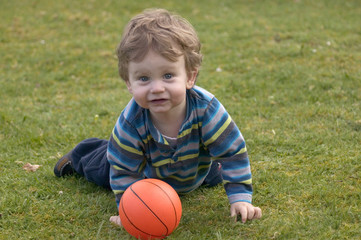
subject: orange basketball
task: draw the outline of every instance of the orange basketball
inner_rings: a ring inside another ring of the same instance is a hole
[[[171,234],[177,227],[180,221],[182,213],[182,208],[180,199],[177,193],[169,184],[157,179],[144,179],[134,183],[124,192],[119,205],[119,213],[122,224],[124,228],[128,233],[137,238],[149,240],[150,239],[161,239]]]

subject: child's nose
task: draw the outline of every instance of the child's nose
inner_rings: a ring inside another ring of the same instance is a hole
[[[152,80],[151,89],[151,93],[156,93],[163,92],[165,89],[162,81],[160,80],[154,80],[153,82]]]

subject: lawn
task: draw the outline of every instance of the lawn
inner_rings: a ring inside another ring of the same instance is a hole
[[[244,224],[232,222],[229,216],[229,205],[223,187],[202,188],[182,197],[183,215],[179,226],[169,239],[361,239],[361,47],[361,2],[328,0],[316,1],[297,0],[259,1],[232,0],[168,1],[88,1],[2,0],[0,7],[0,239],[131,239],[124,230],[111,224],[108,218],[117,213],[113,194],[76,176],[59,179],[54,176],[53,168],[58,158],[67,152],[81,140],[91,137],[108,138],[121,111],[131,97],[118,75],[115,50],[124,26],[131,17],[148,7],[161,7],[178,13],[189,20],[197,30],[202,43],[204,60],[197,84],[212,92],[221,101],[241,130],[246,140],[252,167],[254,190],[254,205],[262,207],[263,219]],[[22,168],[27,163],[41,166],[31,173]]]

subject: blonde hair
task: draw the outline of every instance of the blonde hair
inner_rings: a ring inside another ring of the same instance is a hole
[[[123,34],[121,41],[117,49],[119,75],[124,81],[129,81],[128,70],[129,61],[140,61],[148,52],[151,49],[158,53],[170,61],[177,61],[177,57],[184,56],[185,62],[185,67],[188,75],[189,74],[200,67],[202,60],[202,54],[200,53],[201,45],[196,32],[191,24],[185,19],[177,15],[172,14],[163,9],[149,9],[131,19],[125,28]]]

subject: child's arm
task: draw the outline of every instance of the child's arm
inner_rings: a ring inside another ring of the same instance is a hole
[[[124,118],[122,114],[119,118],[117,123],[114,128],[108,144],[107,155],[108,161],[110,165],[110,184],[116,198],[116,202],[118,207],[122,195],[127,188],[133,183],[144,178],[143,172],[145,165],[145,157],[143,151],[142,139],[140,137],[136,129]]]
[[[142,171],[144,167],[144,155],[139,149],[136,143],[142,142],[140,140],[133,137],[138,135],[137,134],[135,129],[129,126],[121,115],[112,133],[108,146],[107,155],[110,166],[110,183],[116,198],[117,207],[119,207],[119,203],[122,195],[129,185],[136,181],[144,178]],[[109,220],[114,224],[122,227],[121,221],[119,215],[117,216],[111,216]]]
[[[241,215],[243,223],[248,219],[255,219],[261,217],[262,213],[260,208],[256,208],[251,204],[253,191],[252,186],[252,179],[250,163],[248,157],[246,145],[243,136],[233,120],[219,101],[215,98],[213,98],[204,114],[202,129],[202,139],[211,156],[222,164],[222,170],[223,182],[229,201],[231,204],[231,216]]]
[[[262,211],[259,207],[255,207],[251,204],[247,202],[236,202],[232,204],[231,205],[230,211],[231,213],[231,217],[233,217],[237,222],[237,216],[240,215],[241,215],[241,219],[244,224],[248,218],[249,221],[250,220],[254,219],[258,219],[262,217]]]
[[[202,129],[202,139],[205,146],[208,150],[213,159],[219,161],[222,166],[222,171],[223,183],[230,203],[239,202],[252,202],[252,180],[251,169],[247,151],[246,144],[240,131],[235,123],[220,102],[214,97],[204,114]]]

